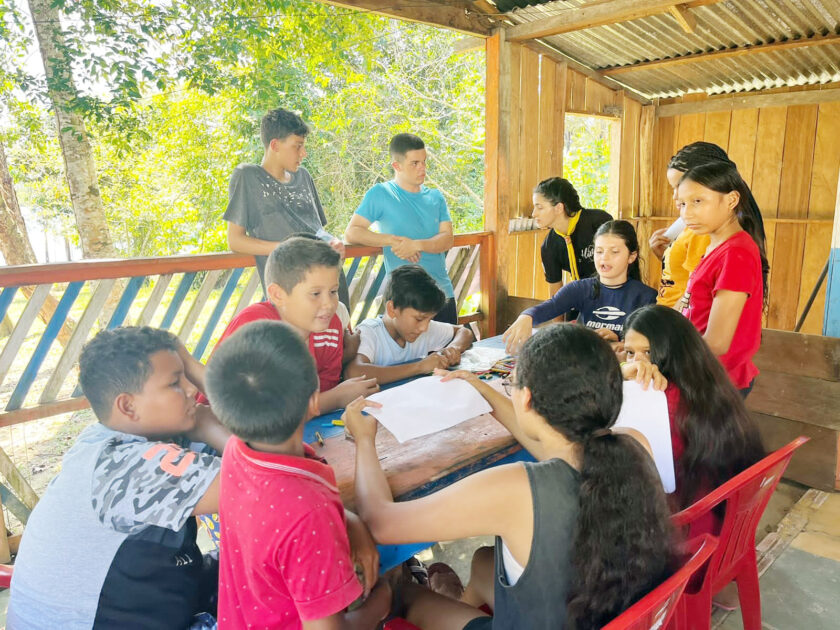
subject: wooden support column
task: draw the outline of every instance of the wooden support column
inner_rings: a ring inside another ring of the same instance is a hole
[[[511,171],[513,143],[511,138],[518,136],[519,117],[517,104],[512,101],[519,98],[519,70],[521,46],[507,42],[504,29],[498,29],[486,41],[486,122],[485,153],[485,230],[493,232],[492,252],[482,256],[482,296],[481,309],[487,316],[483,323],[487,335],[497,334],[497,327],[504,325],[500,320],[501,314],[505,312],[508,298],[508,271],[515,261],[509,259],[509,221],[513,213],[512,208],[516,201],[512,196],[515,184]]]
[[[839,181],[835,207],[834,224],[831,247],[829,255],[829,269],[828,269],[823,330],[823,336],[840,337],[840,179]]]
[[[653,256],[650,250],[649,243],[650,234],[655,229],[663,226],[653,226],[650,220],[654,213],[653,206],[653,174],[655,166],[653,162],[654,142],[654,127],[656,122],[654,105],[642,106],[639,125],[639,200],[638,215],[640,219],[637,225],[637,231],[641,257],[643,261],[642,266],[643,277],[650,286],[657,286],[661,272],[661,262]]]

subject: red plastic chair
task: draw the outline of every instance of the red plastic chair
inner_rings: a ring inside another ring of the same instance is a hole
[[[13,572],[13,565],[8,565],[0,564],[0,588],[9,588]]]
[[[692,576],[708,561],[717,546],[717,539],[708,533],[687,543],[684,547],[685,552],[692,555],[678,571],[604,627],[603,630],[651,630],[665,627],[674,612],[682,594]],[[383,630],[421,630],[403,618],[395,618],[385,624]]]
[[[688,590],[683,595],[684,603],[670,625],[673,630],[710,628],[712,596],[734,580],[737,584],[744,630],[761,630],[760,592],[755,549],[755,539],[758,523],[795,450],[810,440],[806,437],[801,437],[771,454],[725,483],[700,500],[671,518],[676,526],[687,530],[691,524],[725,501],[725,514],[721,528],[717,550],[710,561],[701,584],[695,592]]]
[[[606,625],[601,630],[650,630],[664,628],[676,611],[681,600],[681,596],[693,575],[704,566],[718,546],[717,538],[709,534],[705,534],[686,543],[683,548],[687,554],[692,554],[685,564],[669,578]]]

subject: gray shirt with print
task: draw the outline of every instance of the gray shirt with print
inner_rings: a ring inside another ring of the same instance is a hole
[[[241,164],[234,171],[229,182],[229,202],[223,218],[244,228],[248,236],[269,241],[280,241],[294,233],[301,232],[318,234],[327,222],[323,208],[310,173],[303,166],[293,173],[287,184],[278,180],[258,164]],[[264,287],[264,270],[267,256],[255,256],[257,269]]]

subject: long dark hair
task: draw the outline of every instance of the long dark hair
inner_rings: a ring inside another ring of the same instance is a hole
[[[699,141],[684,146],[671,158],[668,164],[668,168],[677,170],[684,173],[696,167],[715,162],[724,162],[737,170],[737,165],[729,157],[724,149],[713,143]],[[760,226],[760,231],[764,233],[763,218],[757,203],[749,187],[745,185],[747,204]]]
[[[715,161],[691,168],[684,173],[680,181],[692,181],[704,187],[723,194],[727,194],[734,191],[738,193],[739,200],[734,212],[742,229],[750,235],[758,247],[760,255],[763,281],[763,294],[765,305],[768,297],[768,276],[770,267],[766,255],[766,239],[762,216],[756,204],[749,202],[752,198],[751,193],[732,162]]]
[[[680,404],[676,414],[677,427],[686,449],[677,467],[679,509],[686,507],[696,500],[699,491],[716,487],[761,459],[765,455],[757,425],[747,410],[741,397],[720,362],[712,353],[692,323],[677,311],[661,305],[649,305],[634,311],[625,321],[625,331],[633,330],[646,337],[650,345],[650,360],[680,392]]]
[[[660,480],[650,457],[633,437],[609,432],[619,413],[623,396],[622,376],[617,359],[609,344],[592,331],[580,326],[559,324],[543,329],[526,342],[519,357],[516,370],[517,387],[529,387],[534,410],[567,439],[581,446],[582,455],[579,515],[572,553],[573,575],[567,607],[567,627],[579,630],[601,627],[662,581],[672,567],[672,535],[667,504]]]
[[[534,188],[533,193],[541,195],[553,205],[563,202],[565,215],[572,217],[582,209],[578,193],[574,187],[568,180],[558,177],[552,177],[542,181]]]

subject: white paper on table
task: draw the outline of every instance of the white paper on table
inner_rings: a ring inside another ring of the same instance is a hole
[[[634,429],[642,433],[650,444],[656,466],[666,493],[672,493],[675,489],[675,476],[667,401],[664,392],[655,390],[651,386],[646,392],[636,381],[625,381],[623,389],[623,403],[614,427],[625,427]]]
[[[376,417],[385,428],[389,430],[400,443],[449,428],[467,420],[488,412],[492,409],[488,402],[468,382],[458,379],[441,383],[441,376],[429,376],[414,380],[403,385],[385,390],[367,397],[382,404],[382,408],[368,408],[367,412]]]
[[[503,348],[474,346],[463,353],[458,368],[468,370],[474,372],[489,370],[496,362],[510,355]]]

